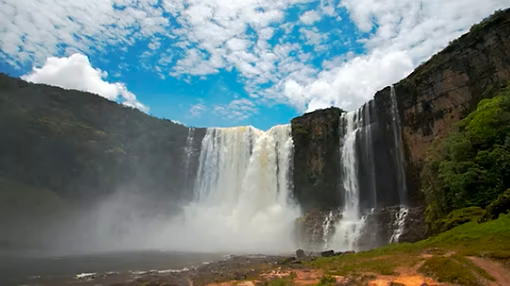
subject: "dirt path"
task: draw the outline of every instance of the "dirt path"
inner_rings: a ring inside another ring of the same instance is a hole
[[[490,275],[496,279],[496,281],[491,281],[491,286],[506,286],[510,285],[510,269],[506,267],[495,261],[486,258],[474,257],[470,257],[468,258],[479,267],[485,270]]]

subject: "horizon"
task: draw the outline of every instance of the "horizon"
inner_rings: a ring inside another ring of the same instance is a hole
[[[5,41],[0,42],[0,72],[32,82],[91,92],[122,104],[136,108],[153,116],[178,122],[186,126],[207,127],[253,126],[265,131],[276,125],[288,124],[292,118],[314,110],[334,106],[348,111],[355,110],[374,96],[375,92],[404,78],[418,66],[495,11],[509,6],[496,0],[481,2],[451,1],[447,3],[417,2],[411,0],[381,4],[373,0],[312,1],[282,0],[245,1],[241,3],[229,1],[167,1],[89,1],[85,3],[45,0],[35,9],[26,1],[0,1],[1,22],[5,28],[0,34]]]

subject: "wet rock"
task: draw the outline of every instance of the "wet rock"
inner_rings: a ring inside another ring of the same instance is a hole
[[[335,225],[341,219],[341,213],[337,210],[333,210],[323,211],[319,209],[312,209],[296,220],[296,236],[298,239],[298,246],[314,251],[319,251],[323,249],[325,241],[327,241],[334,232]]]
[[[330,257],[335,256],[335,252],[332,250],[329,250],[321,252],[321,257]]]
[[[296,250],[296,255],[297,259],[305,258],[306,256],[304,250],[300,249]]]
[[[419,206],[417,207],[413,207],[409,208],[408,214],[405,221],[404,230],[402,234],[399,239],[399,242],[408,242],[412,243],[426,238],[426,230],[424,217],[425,207],[423,206]]]

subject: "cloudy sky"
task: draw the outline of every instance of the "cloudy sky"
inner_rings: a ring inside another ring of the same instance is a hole
[[[353,111],[372,97],[376,91],[405,77],[418,65],[496,10],[510,6],[510,0],[325,0],[319,1],[297,0],[89,0],[83,1],[61,0],[0,0],[0,71],[32,81],[94,92],[109,99],[137,108],[152,115],[179,121],[192,126],[218,126],[251,125],[262,129],[288,122],[291,118],[304,112],[334,105]]]

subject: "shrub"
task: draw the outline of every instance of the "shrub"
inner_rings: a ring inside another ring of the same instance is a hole
[[[495,200],[487,207],[485,212],[481,218],[480,218],[479,222],[485,222],[490,220],[497,219],[501,213],[507,213],[510,209],[510,189],[507,189],[505,192],[498,196],[499,197]]]

